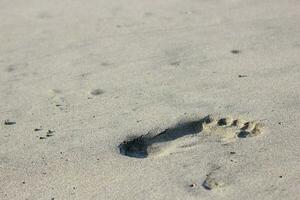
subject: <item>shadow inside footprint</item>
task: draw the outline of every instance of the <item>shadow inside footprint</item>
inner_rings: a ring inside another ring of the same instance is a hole
[[[240,131],[237,135],[237,137],[242,138],[247,138],[250,134],[250,132],[245,130]]]
[[[120,153],[127,156],[131,157],[140,158],[145,158],[147,157],[149,153],[148,151],[148,147],[156,143],[162,143],[170,141],[175,140],[184,136],[188,135],[197,134],[201,132],[203,128],[202,124],[208,120],[210,120],[206,118],[202,118],[204,119],[198,120],[190,121],[182,123],[179,123],[173,127],[167,129],[160,133],[156,135],[152,136],[149,134],[143,135],[139,137],[129,140],[123,142],[119,145]]]

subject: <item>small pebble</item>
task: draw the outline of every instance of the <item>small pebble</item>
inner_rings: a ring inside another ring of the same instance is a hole
[[[231,53],[236,54],[238,54],[242,52],[239,50],[231,50]]]
[[[104,91],[100,89],[96,89],[92,91],[89,93],[95,96],[100,95],[104,93]]]
[[[4,121],[4,124],[7,125],[13,125],[17,123],[12,121],[11,121],[8,119]]]
[[[56,131],[48,130],[47,133],[46,137],[50,137],[54,135],[52,134]]]

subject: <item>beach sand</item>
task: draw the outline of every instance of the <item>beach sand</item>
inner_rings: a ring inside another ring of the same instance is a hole
[[[299,199],[300,179],[300,2],[296,0],[218,0],[160,0],[148,1],[144,0],[120,1],[98,0],[81,1],[37,0],[1,0],[0,8],[0,200],[56,200],[111,199],[138,200],[211,199],[234,200],[247,199],[294,200]]]

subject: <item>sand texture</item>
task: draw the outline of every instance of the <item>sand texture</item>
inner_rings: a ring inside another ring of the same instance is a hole
[[[86,0],[0,0],[0,199],[9,200],[221,200],[299,200],[300,186],[300,0]]]

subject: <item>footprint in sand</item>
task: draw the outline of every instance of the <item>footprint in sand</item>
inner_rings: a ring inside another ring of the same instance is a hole
[[[256,136],[262,133],[263,125],[259,122],[247,121],[240,119],[234,119],[230,117],[222,117],[209,115],[201,119],[197,120],[180,123],[175,126],[158,133],[149,133],[123,142],[119,145],[120,153],[127,156],[139,158],[144,158],[154,156],[158,156],[167,155],[174,152],[180,148],[191,147],[200,143],[203,137],[209,137],[214,138],[221,142],[227,143],[232,142],[238,139],[252,137]]]
[[[211,190],[225,186],[225,183],[221,180],[223,179],[219,179],[214,177],[209,174],[206,178],[202,185],[205,189],[210,190]]]

